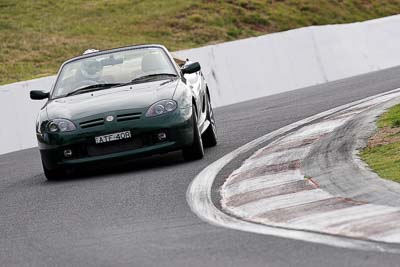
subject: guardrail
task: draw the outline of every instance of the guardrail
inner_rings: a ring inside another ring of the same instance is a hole
[[[214,106],[221,106],[309,86],[400,65],[400,15],[358,23],[336,25],[314,26],[235,41],[175,52],[180,57],[200,62],[211,92]],[[42,78],[0,86],[0,111],[3,115],[2,124],[0,128],[0,154],[6,153],[36,146],[34,127],[37,112],[45,102],[39,101],[30,101],[28,91],[38,89],[45,90],[50,88],[54,80],[54,76]]]

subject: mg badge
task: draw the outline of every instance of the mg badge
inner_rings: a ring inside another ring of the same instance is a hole
[[[114,116],[110,115],[106,117],[106,121],[108,122],[112,122],[114,120]]]

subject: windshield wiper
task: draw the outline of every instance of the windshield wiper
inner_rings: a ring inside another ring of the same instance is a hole
[[[100,90],[106,89],[117,86],[121,85],[121,83],[103,83],[101,84],[96,84],[83,87],[73,91],[65,95],[66,97],[69,96],[83,93]]]
[[[169,73],[158,73],[156,74],[151,74],[138,77],[132,80],[131,82],[127,83],[128,84],[132,84],[137,83],[144,82],[153,78],[155,78],[161,76],[177,77],[178,76],[177,74]]]

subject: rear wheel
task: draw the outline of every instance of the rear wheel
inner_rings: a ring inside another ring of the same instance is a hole
[[[210,123],[210,124],[202,136],[204,146],[207,147],[212,147],[217,145],[218,137],[217,138],[217,133],[216,124],[213,111],[209,97],[207,97],[207,119]]]
[[[44,174],[48,181],[49,180],[53,180],[62,179],[67,177],[67,172],[65,169],[61,168],[59,168],[51,170],[47,168],[46,167],[42,161],[43,171],[44,169]]]
[[[200,131],[198,126],[196,109],[193,106],[192,111],[193,131],[193,142],[191,146],[187,147],[182,150],[183,158],[187,161],[200,159],[204,157],[204,150]]]

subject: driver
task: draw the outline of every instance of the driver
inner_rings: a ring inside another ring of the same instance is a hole
[[[94,59],[85,59],[87,60],[83,60],[79,69],[80,70],[81,80],[88,80],[98,82],[100,82],[100,77],[102,77],[103,69],[102,64],[96,60]]]
[[[102,79],[103,73],[103,68],[102,64],[98,61],[94,59],[86,59],[81,62],[77,64],[80,64],[76,68],[75,75],[68,79],[68,82],[65,84],[71,84],[68,89],[69,92],[72,92],[73,90],[81,88],[87,86],[103,83]]]
[[[86,58],[80,62],[72,63],[68,68],[67,72],[72,73],[64,79],[60,81],[60,92],[63,94],[69,93],[75,90],[83,87],[101,83],[105,83],[102,81],[103,75],[103,66],[100,62],[93,58]]]

